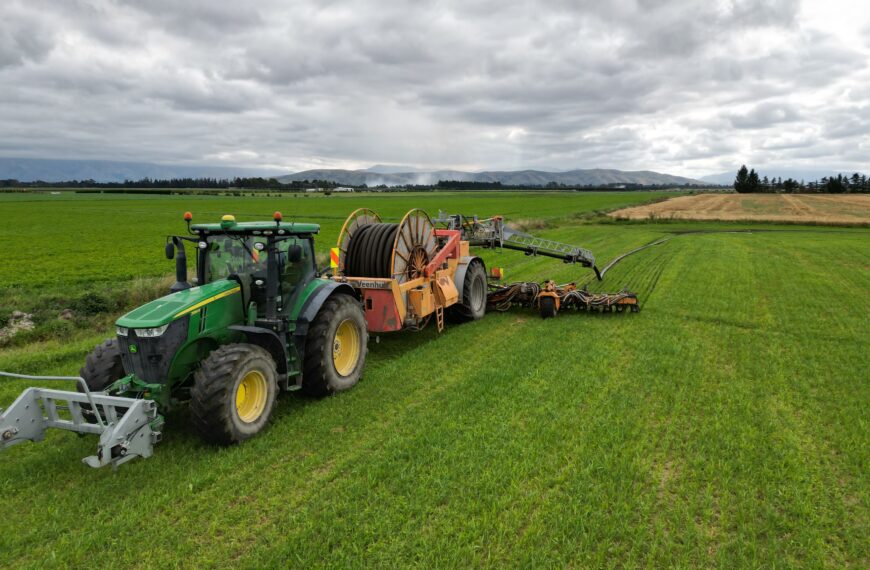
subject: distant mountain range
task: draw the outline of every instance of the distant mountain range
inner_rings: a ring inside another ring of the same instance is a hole
[[[169,165],[139,162],[125,162],[94,160],[68,160],[17,158],[0,158],[0,180],[13,179],[25,182],[39,181],[54,182],[77,180],[93,180],[97,182],[122,182],[126,180],[188,178],[200,178],[269,177],[278,176],[281,172],[266,172],[257,169],[232,167],[206,166]]]
[[[363,170],[319,169],[288,174],[251,168],[215,166],[171,165],[141,162],[126,162],[95,160],[66,160],[23,158],[0,158],[0,180],[15,179],[24,182],[42,181],[55,182],[78,180],[93,180],[97,182],[122,182],[126,180],[188,178],[273,177],[284,183],[307,180],[324,180],[346,185],[393,186],[420,184],[434,184],[441,180],[469,182],[499,182],[506,185],[523,186],[544,186],[551,182],[574,185],[638,184],[643,185],[705,185],[704,181],[650,171],[623,171],[611,169],[594,169],[559,171],[546,171],[536,170],[471,172],[456,170],[427,170],[406,166],[379,164]]]
[[[395,171],[395,167],[380,165],[369,169],[359,170],[325,169],[309,170],[278,177],[281,182],[321,180],[352,186],[359,186],[363,184],[370,186],[384,185],[393,186],[420,184],[434,184],[441,180],[468,182],[499,182],[506,185],[525,186],[543,186],[551,182],[573,185],[638,184],[645,185],[704,185],[704,181],[650,171],[624,171],[609,169],[591,169],[550,172],[534,170],[470,172],[455,170],[413,171]]]

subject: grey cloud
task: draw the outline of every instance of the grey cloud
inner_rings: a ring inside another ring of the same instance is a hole
[[[771,102],[767,102],[756,105],[753,109],[745,113],[734,114],[730,116],[730,122],[735,128],[742,129],[751,129],[764,128],[782,123],[793,122],[799,120],[800,116],[797,110],[792,106],[788,104]]]
[[[3,17],[0,27],[0,69],[10,66],[21,65],[27,62],[39,62],[50,52],[54,45],[54,35],[51,29],[42,23],[38,15],[28,10],[23,6],[11,1],[6,7],[6,13],[0,13]]]
[[[445,1],[441,2],[272,0],[249,3],[216,0],[135,2],[131,0],[9,1],[0,4],[0,81],[13,88],[0,90],[1,152],[62,158],[87,157],[177,162],[234,161],[240,166],[277,165],[292,169],[320,166],[363,166],[376,162],[464,168],[586,167],[655,168],[696,176],[722,162],[810,160],[814,147],[825,157],[867,148],[867,49],[843,42],[835,30],[818,29],[800,20],[799,2],[788,0],[701,1],[591,0]],[[789,146],[808,129],[841,142]],[[752,156],[740,156],[743,141],[751,142]]]

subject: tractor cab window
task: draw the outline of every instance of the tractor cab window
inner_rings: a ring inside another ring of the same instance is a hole
[[[279,273],[281,284],[281,292],[285,305],[297,284],[307,280],[314,272],[313,253],[310,240],[305,239],[289,238],[278,243],[279,255]]]
[[[268,241],[266,237],[258,236],[213,236],[207,243],[207,254],[205,282],[209,283],[232,276],[237,276],[251,288],[251,297],[261,309],[265,307],[265,283],[268,278]],[[315,273],[314,254],[310,239],[287,237],[276,241],[277,251],[276,261],[279,279],[280,305],[287,306],[290,298],[298,284],[308,280]]]
[[[267,255],[264,238],[247,238],[220,236],[211,239],[208,243],[208,256],[206,282],[211,282],[229,277],[231,275],[261,275],[265,278]]]

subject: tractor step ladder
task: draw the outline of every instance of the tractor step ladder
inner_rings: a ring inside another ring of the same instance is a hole
[[[34,387],[28,388],[5,410],[0,409],[0,451],[24,441],[42,442],[49,427],[84,434],[94,434],[99,436],[97,454],[82,459],[84,463],[94,468],[110,465],[114,468],[136,457],[148,458],[153,454],[153,445],[161,440],[162,417],[157,413],[157,403],[151,400],[112,396],[102,392],[91,392],[81,377],[31,376],[0,372],[0,376],[43,381],[77,381],[83,392],[68,391]],[[62,417],[60,411],[68,411],[68,417]]]

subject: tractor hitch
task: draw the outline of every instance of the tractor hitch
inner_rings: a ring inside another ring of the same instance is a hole
[[[100,436],[96,454],[82,459],[85,464],[94,468],[110,465],[114,468],[136,457],[149,458],[153,452],[153,445],[160,441],[163,418],[157,413],[157,403],[151,400],[112,396],[103,392],[91,392],[81,377],[31,376],[0,372],[0,376],[45,381],[77,381],[82,391],[68,391],[34,387],[28,388],[5,410],[0,409],[0,451],[24,441],[42,442],[49,427],[84,434],[92,434]]]

